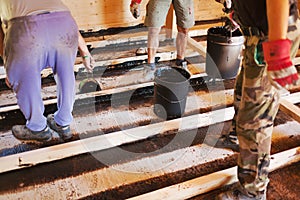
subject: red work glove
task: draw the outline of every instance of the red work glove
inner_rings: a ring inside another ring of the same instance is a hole
[[[133,17],[137,19],[140,15],[141,11],[140,10],[140,5],[142,0],[131,0],[130,9],[131,14],[132,12]]]
[[[299,77],[297,71],[290,58],[290,55],[291,41],[287,39],[281,39],[283,40],[278,40],[266,42],[262,43],[263,47],[264,57],[267,64],[267,69],[268,77],[270,78],[271,84],[277,88],[278,89],[282,87],[287,87],[296,84]]]

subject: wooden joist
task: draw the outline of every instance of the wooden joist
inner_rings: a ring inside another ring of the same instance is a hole
[[[111,87],[110,89],[106,89],[99,91],[82,94],[76,94],[75,99],[76,100],[81,100],[94,97],[98,97],[107,95],[111,95],[119,93],[137,90],[137,89],[155,85],[154,84],[154,82],[150,80],[147,80],[143,83],[139,83],[131,85],[128,85],[116,87],[115,88]],[[0,108],[0,113],[3,113],[19,109],[18,104],[17,106],[15,102],[15,105],[11,105],[7,106],[2,105]],[[57,98],[55,97],[51,98],[53,99],[44,100],[44,105],[56,104],[57,102]],[[200,73],[191,76],[191,79],[195,79],[200,77],[205,76],[205,73]],[[132,80],[133,81],[136,79]]]
[[[210,163],[221,161],[226,158],[234,159],[235,153],[229,150],[218,148],[204,144],[200,144],[176,150],[170,152],[166,152],[153,156],[146,156],[129,162],[113,164],[106,167],[78,174],[75,176],[68,176],[61,179],[54,179],[53,181],[35,185],[25,185],[21,187],[16,187],[13,191],[1,192],[0,199],[4,197],[12,199],[19,199],[17,198],[29,199],[33,196],[38,199],[45,199],[50,193],[52,199],[64,199],[67,197],[74,199],[82,198],[109,190],[118,190],[118,187],[128,186],[138,183],[149,184],[150,180],[173,173],[191,170],[199,166],[210,166]],[[167,199],[184,199],[204,193],[225,185],[232,183],[236,181],[236,168],[230,168],[226,170],[219,171],[180,183],[163,188],[159,190],[133,197],[133,199],[155,199],[166,196]],[[300,149],[298,147],[273,155],[272,156],[270,169],[273,170],[293,163],[299,161],[300,157],[299,153]],[[284,123],[282,130],[288,130]],[[105,162],[99,156],[100,161]],[[130,193],[134,196],[135,193]],[[85,146],[87,149],[89,146]]]
[[[187,41],[188,47],[192,48],[194,51],[198,52],[201,56],[206,57],[206,47],[201,44],[193,39],[194,38],[188,37],[188,40]]]
[[[169,200],[179,200],[186,199],[206,193],[224,186],[232,184],[238,181],[237,176],[237,167],[234,167],[220,171],[219,171],[197,178],[181,183],[167,187],[151,192],[128,199],[129,200],[162,200],[160,199]],[[283,167],[300,161],[300,146],[292,149],[272,155],[269,171],[271,172],[278,169]]]
[[[199,128],[226,121],[231,120],[234,114],[233,106],[227,108],[213,111],[206,113],[194,115],[172,120],[157,123],[121,131],[111,133],[106,135],[102,135],[62,144],[51,147],[35,150],[14,155],[0,158],[0,162],[3,163],[0,167],[0,173],[29,166],[61,159],[76,155],[78,155],[93,151],[98,151],[118,146],[120,145],[139,141],[156,135],[163,134],[168,131],[177,129],[181,131],[185,131]],[[299,103],[300,99],[300,93],[295,93],[285,97],[285,101],[290,99],[292,101],[297,99],[297,102],[291,102],[294,103]]]
[[[112,65],[122,64],[122,63],[130,61],[136,61],[148,59],[146,55],[142,55],[140,56],[131,57],[115,59],[110,60],[100,61],[95,62],[95,66],[99,67],[103,66],[104,67]],[[166,61],[175,59],[176,57],[175,58],[176,51],[169,51],[167,52],[157,53],[157,57],[160,57],[161,62],[162,61]],[[42,77],[46,77],[52,74],[52,70],[49,68],[46,69],[41,72],[42,76]],[[84,68],[83,64],[77,64],[75,65],[74,66],[74,72],[78,72],[80,68],[81,69],[85,69]],[[0,79],[4,79],[6,76],[5,72],[4,70],[0,70],[5,73],[4,74],[0,74]],[[1,68],[3,69],[4,67],[2,66]]]
[[[284,98],[281,98],[280,101],[280,105],[279,109],[291,117],[296,121],[300,123],[300,109],[299,107],[295,105],[291,102]]]
[[[79,174],[75,176],[70,176],[36,185],[27,185],[15,188],[12,193],[9,191],[0,193],[0,198],[19,199],[32,199],[32,195],[36,199],[48,199],[47,196],[51,196],[51,199],[66,199],[66,197],[73,199],[79,199],[110,190],[116,190],[120,187],[125,186],[129,186],[136,183],[144,183],[152,179],[156,178],[180,171],[187,170],[196,166],[203,165],[223,159],[224,155],[229,156],[234,156],[234,153],[230,150],[213,148],[210,146],[204,144],[202,145],[197,145],[176,150],[169,152],[162,152],[161,154],[153,156],[146,156],[137,160],[129,161],[131,162],[113,164],[106,167]],[[123,199],[117,195],[112,199]],[[100,157],[99,161],[105,163]],[[135,194],[132,190],[130,194],[134,195]],[[97,198],[102,199],[102,197]]]
[[[207,126],[221,122],[227,121],[232,119],[234,111],[232,107],[214,111],[207,113],[189,116],[172,120],[162,122],[139,127],[122,131],[114,132],[109,134],[97,136],[57,145],[50,147],[39,149],[4,157],[0,157],[1,166],[0,167],[0,173],[36,165],[42,163],[49,162],[66,158],[73,156],[95,151],[98,151],[118,146],[129,143],[140,141],[157,135],[166,133],[167,131],[174,130],[185,131]]]

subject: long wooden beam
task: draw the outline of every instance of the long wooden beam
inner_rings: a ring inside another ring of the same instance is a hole
[[[120,93],[134,90],[154,85],[154,81],[150,81],[148,82],[143,83],[139,84],[131,85],[109,89],[93,92],[82,94],[78,94],[75,96],[75,100],[80,100],[93,97],[98,97],[107,95]],[[8,106],[0,107],[0,113],[8,112],[10,111],[17,110],[19,109],[18,105],[12,105]],[[57,103],[57,98],[54,98],[52,99],[42,101],[44,102],[44,105],[49,105]],[[203,73],[199,73],[201,74],[196,74],[191,76],[191,79],[193,79],[205,76],[207,74]]]
[[[112,190],[118,190],[118,187],[127,186],[130,188],[132,184],[140,183],[144,183],[152,179],[167,176],[170,174],[197,167],[220,161],[226,156],[227,157],[234,156],[235,153],[227,149],[214,148],[207,145],[203,144],[199,145],[190,146],[169,152],[163,152],[157,155],[147,156],[143,154],[141,158],[136,159],[123,163],[118,163],[97,169],[72,176],[73,175],[62,178],[56,178],[55,180],[32,185],[26,185],[22,187],[12,188],[12,191],[2,191],[0,195],[0,199],[32,199],[32,195],[36,199],[49,199],[49,194],[52,199],[80,199],[95,194]],[[98,157],[95,158],[99,158],[99,162],[105,163],[105,161]],[[120,196],[115,195],[114,199],[120,199]],[[131,191],[132,195],[139,191]],[[98,195],[98,199],[102,199],[102,197]]]
[[[233,106],[228,108],[217,110],[203,114],[193,115],[181,118],[163,122],[152,124],[131,129],[128,130],[115,132],[110,134],[93,137],[72,142],[62,144],[47,148],[35,150],[1,158],[0,161],[2,164],[0,167],[0,173],[3,172],[21,168],[25,166],[35,165],[40,163],[47,162],[85,153],[92,151],[97,151],[113,147],[120,145],[138,141],[160,134],[164,134],[164,132],[176,129],[179,129],[185,131],[207,126],[221,122],[231,120],[234,114]],[[300,93],[295,93],[284,98],[288,101],[292,103],[300,103]],[[90,146],[87,150],[86,146]]]
[[[206,57],[206,47],[195,40],[193,38],[189,37],[188,37],[187,41],[188,47],[192,48],[194,51],[198,52],[201,56]]]
[[[286,100],[288,99],[283,98],[282,97],[280,101],[280,105],[279,109],[291,117],[296,121],[300,123],[300,108],[292,103],[293,102]]]
[[[139,56],[129,57],[116,59],[100,61],[95,62],[95,66],[100,66],[106,67],[104,66],[115,65],[119,64],[129,61],[137,60],[135,61],[143,60],[147,59],[147,55],[143,55]],[[174,51],[169,51],[167,52],[157,53],[156,57],[160,57],[160,61],[165,61],[172,60],[176,58],[175,56],[176,52]],[[41,74],[43,76],[41,77],[46,77],[51,74],[52,74],[52,69],[48,68],[46,69],[44,69]],[[75,65],[74,66],[74,72],[78,72],[80,68],[81,69],[85,69],[84,68],[83,64],[77,64]],[[0,79],[4,79],[6,77],[5,70],[0,70],[5,74],[0,74]],[[4,66],[0,67],[3,68],[3,67]]]
[[[186,199],[206,193],[224,186],[229,185],[238,181],[237,176],[237,167],[233,167],[231,168],[216,172],[197,178],[181,183],[167,187],[151,192],[128,199],[129,200],[162,200],[160,199],[169,200],[177,200]],[[269,171],[271,172],[278,169],[283,167],[300,161],[300,146],[292,149],[272,155]]]
[[[232,119],[234,112],[233,107],[222,109],[202,114],[199,114],[157,123],[112,133],[88,138],[44,148],[30,151],[0,158],[0,173],[36,165],[42,163],[48,162],[86,153],[91,152],[98,151],[110,148],[129,143],[140,141],[156,135],[163,134],[168,131],[175,130],[186,131],[230,120]]]

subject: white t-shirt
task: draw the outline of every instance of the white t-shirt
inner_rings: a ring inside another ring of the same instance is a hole
[[[69,11],[69,10],[65,4],[60,0],[0,0],[0,17],[2,21],[3,22],[8,21],[13,18],[18,17],[32,15],[41,13],[46,12],[67,11]]]

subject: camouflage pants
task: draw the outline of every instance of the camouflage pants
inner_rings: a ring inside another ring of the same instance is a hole
[[[270,159],[271,138],[273,129],[273,123],[279,107],[279,96],[277,91],[270,83],[267,77],[266,70],[266,66],[263,61],[262,42],[268,38],[263,37],[253,36],[246,36],[245,41],[245,49],[242,66],[241,70],[236,79],[234,97],[234,102],[235,114],[232,125],[232,129],[236,131],[240,147],[240,152],[238,160],[238,178],[242,186],[250,195],[259,196],[265,191],[268,183],[268,170]],[[297,22],[297,26],[293,24],[289,26],[288,38],[292,40],[293,42],[291,53],[292,58],[294,58],[299,46],[299,37],[300,35],[297,30],[299,22]]]

